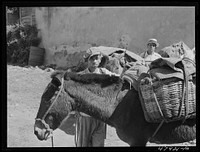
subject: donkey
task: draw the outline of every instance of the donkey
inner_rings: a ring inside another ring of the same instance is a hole
[[[160,123],[148,123],[145,119],[138,93],[134,88],[130,89],[128,84],[124,83],[120,77],[95,74],[87,74],[81,75],[71,72],[67,72],[64,74],[63,72],[52,75],[52,79],[42,95],[39,110],[36,117],[34,128],[34,132],[39,140],[46,140],[48,137],[51,131],[57,129],[63,120],[69,116],[70,111],[79,111],[90,115],[97,119],[98,119],[115,128],[118,136],[121,140],[127,143],[131,146],[146,146],[147,141],[154,141],[163,144],[170,144],[186,142],[196,139],[196,118],[188,119],[185,121],[177,121],[165,123],[159,129],[156,134],[154,134]]]

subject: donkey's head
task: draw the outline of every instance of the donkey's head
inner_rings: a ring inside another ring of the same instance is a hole
[[[41,101],[39,109],[35,120],[34,129],[34,133],[40,141],[41,140],[47,140],[52,131],[58,128],[61,123],[63,119],[67,117],[69,113],[72,109],[72,104],[70,103],[74,103],[73,99],[67,94],[65,93],[63,85],[64,85],[64,80],[62,79],[64,72],[56,72],[51,75],[52,80],[51,81],[46,88],[41,98]]]

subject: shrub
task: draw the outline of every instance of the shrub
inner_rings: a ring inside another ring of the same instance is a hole
[[[7,62],[12,62],[10,63],[16,64],[27,65],[28,63],[29,54],[30,46],[32,45],[37,46],[35,45],[39,45],[41,39],[37,38],[38,31],[36,26],[34,24],[33,26],[29,25],[23,25],[17,24],[12,26],[7,26]]]

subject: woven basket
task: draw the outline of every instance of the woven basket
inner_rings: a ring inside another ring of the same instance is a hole
[[[186,99],[185,98],[183,103],[182,101],[183,93],[183,86],[184,81],[180,81],[180,79],[174,78],[166,79],[161,81],[157,81],[153,82],[151,78],[145,77],[140,82],[139,90],[141,99],[141,102],[143,109],[146,121],[149,122],[157,123],[162,121],[163,119],[167,122],[183,119],[185,118],[186,114],[186,107],[185,103]],[[189,81],[188,84],[188,118],[196,117],[196,88],[195,84],[191,81]]]

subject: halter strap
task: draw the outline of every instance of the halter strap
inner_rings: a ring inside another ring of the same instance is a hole
[[[39,118],[35,118],[36,121],[41,121],[44,126],[49,130],[51,130],[48,124],[43,120]]]
[[[49,130],[50,130],[50,128],[48,124],[44,121],[44,119],[54,104],[58,97],[62,91],[64,83],[64,78],[62,78],[61,88],[60,88],[59,92],[51,105],[45,113],[43,117],[41,118],[43,119],[39,118],[35,118],[36,121],[41,121],[42,123],[42,125],[43,123],[45,127]]]
[[[42,118],[43,121],[44,119],[52,107],[55,103],[55,102],[59,96],[63,89],[64,82],[64,78],[62,78],[61,87],[56,97],[51,105],[46,112]]]
[[[45,113],[43,117],[41,118],[43,119],[37,118],[34,119],[37,121],[41,121],[41,122],[45,127],[46,129],[47,127],[47,130],[51,136],[49,137],[51,137],[52,147],[54,147],[53,138],[53,129],[50,128],[49,124],[46,123],[44,119],[54,104],[61,92],[62,92],[64,83],[64,78],[62,78],[61,87],[59,91],[59,92],[51,105]],[[55,86],[54,83],[53,85]]]

